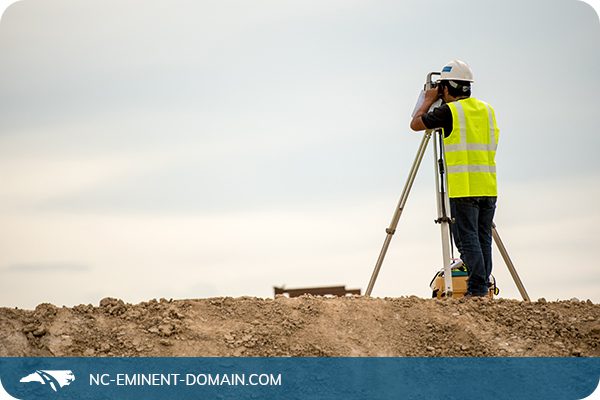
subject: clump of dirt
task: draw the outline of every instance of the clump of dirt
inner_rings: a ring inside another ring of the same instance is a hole
[[[336,298],[304,296],[297,298],[264,299],[247,297],[186,300],[153,300],[137,304],[129,304],[114,298],[100,300],[99,306],[79,305],[71,308],[40,304],[33,310],[0,308],[0,356],[600,356],[600,305],[578,300],[547,302],[543,299],[533,302],[488,298],[438,300],[413,297],[389,298],[346,297]]]

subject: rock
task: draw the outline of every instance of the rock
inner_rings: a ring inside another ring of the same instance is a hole
[[[91,357],[95,355],[96,351],[95,350],[91,348],[87,348],[83,353],[83,356],[87,357]]]
[[[232,336],[234,335],[227,333],[229,334],[225,334],[224,337],[225,341],[230,342],[235,340],[235,336]]]
[[[161,334],[165,336],[171,336],[174,332],[175,334],[175,327],[171,324],[162,324],[158,326],[158,329]]]
[[[37,328],[32,332],[33,336],[38,337],[40,337],[46,334],[46,330],[45,328],[40,326],[40,327]]]
[[[26,325],[22,328],[22,332],[28,334],[26,333],[32,332],[37,329],[37,325],[32,323],[27,325]]]
[[[56,315],[58,308],[52,304],[48,303],[43,303],[41,304],[37,305],[34,311],[34,315],[45,318],[50,317]]]
[[[109,351],[111,347],[109,343],[104,343],[100,345],[99,351],[102,352],[107,352]]]
[[[107,297],[100,300],[99,305],[101,307],[107,307],[112,306],[118,304],[119,300],[115,298],[109,297]]]
[[[251,340],[254,337],[250,334],[247,334],[245,335],[240,339],[244,342]]]

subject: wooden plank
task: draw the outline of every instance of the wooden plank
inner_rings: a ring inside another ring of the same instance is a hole
[[[356,295],[361,295],[361,289],[348,289],[344,286],[327,286],[325,287],[297,288],[291,289],[286,289],[282,288],[274,287],[274,295],[281,295],[288,294],[289,298],[297,297],[307,294],[316,296],[320,296],[331,295],[341,297],[345,296],[349,294]]]

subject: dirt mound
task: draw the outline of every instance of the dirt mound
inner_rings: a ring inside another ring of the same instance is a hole
[[[80,305],[70,308],[41,304],[34,311],[0,308],[0,356],[600,356],[600,305],[577,300],[548,302],[542,299],[533,303],[500,299],[440,300],[415,298],[367,298],[363,297],[329,298],[304,296],[299,298],[262,299],[245,297],[190,300],[155,300],[133,305],[114,298],[103,299],[98,306]]]

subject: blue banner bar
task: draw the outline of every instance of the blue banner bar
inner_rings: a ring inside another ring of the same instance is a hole
[[[435,399],[580,400],[590,395],[597,387],[600,376],[600,358],[0,358],[0,400],[69,399],[161,400],[254,399],[342,399],[346,400],[371,399]]]

